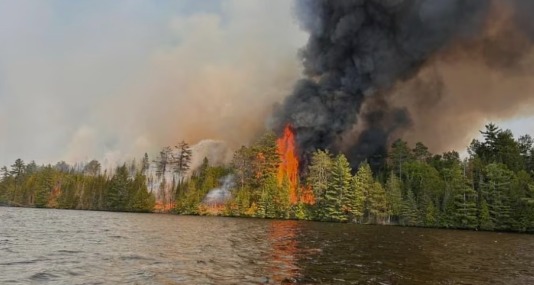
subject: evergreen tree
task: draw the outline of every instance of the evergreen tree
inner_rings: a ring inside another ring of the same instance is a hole
[[[389,153],[389,159],[391,166],[395,172],[401,178],[403,174],[403,165],[412,159],[413,155],[406,142],[400,139],[398,139],[392,144],[391,149]]]
[[[514,210],[511,213],[511,229],[515,231],[519,231],[523,232],[527,231],[534,226],[534,182],[532,178],[525,170],[520,170],[515,176],[511,184],[511,191],[509,196],[510,208]]]
[[[413,192],[410,190],[408,190],[406,197],[403,202],[402,213],[402,221],[401,219],[402,224],[410,226],[417,226],[421,224],[420,222],[419,213]]]
[[[331,182],[331,178],[333,163],[332,155],[327,151],[318,150],[313,153],[311,158],[311,162],[308,168],[308,174],[307,181],[313,190],[314,195],[316,200],[315,209],[315,214],[316,218],[323,220],[327,219],[325,195]]]
[[[477,194],[471,186],[466,176],[464,175],[458,158],[455,157],[442,172],[446,186],[443,198],[444,210],[443,208],[444,218],[442,218],[442,225],[448,227],[468,228],[472,229],[476,228],[478,224],[477,217]]]
[[[111,180],[107,193],[106,199],[107,203],[107,209],[114,211],[121,211],[127,208],[128,201],[129,187],[128,170],[125,164],[121,166],[116,168],[115,174]]]
[[[351,212],[350,206],[352,201],[350,201],[350,194],[348,198],[346,196],[351,186],[351,168],[345,156],[341,154],[335,158],[332,169],[331,176],[332,181],[326,191],[324,199],[325,199],[325,215],[327,220],[343,222],[348,220],[347,214]]]
[[[243,146],[234,153],[231,165],[235,172],[238,178],[238,184],[243,191],[247,185],[250,185],[254,175],[252,164],[254,157],[253,151],[249,148]]]
[[[35,206],[41,208],[46,207],[51,193],[54,185],[54,172],[51,166],[46,166],[48,167],[43,168],[41,172],[36,174],[38,178],[38,180],[35,191]]]
[[[252,169],[252,176],[251,187],[258,187],[264,183],[269,183],[268,181],[277,174],[279,165],[281,161],[280,156],[277,149],[276,136],[273,132],[267,132],[254,143],[251,148],[251,157],[252,161],[251,165]]]
[[[131,198],[129,210],[137,212],[151,212],[155,205],[155,197],[149,193],[145,182],[146,178],[140,171],[136,175],[131,187],[134,193]]]
[[[169,170],[169,168],[172,163],[172,149],[169,147],[165,147],[160,151],[159,155],[159,159],[153,161],[156,165],[156,174],[159,179],[160,179],[165,176],[165,175]]]
[[[357,220],[364,222],[364,218],[368,223],[375,217],[372,214],[372,200],[370,197],[372,193],[374,185],[374,179],[372,175],[372,171],[368,163],[364,161],[360,166],[357,172],[354,177],[353,181],[354,197],[353,201],[355,202],[354,212],[353,213]]]
[[[308,184],[312,187],[318,206],[322,205],[322,202],[327,189],[331,180],[331,178],[333,163],[332,155],[327,151],[318,150],[313,153],[311,158],[311,162],[308,168],[308,176],[307,180]]]
[[[101,164],[96,160],[91,160],[84,168],[84,173],[88,174],[89,175],[95,176],[99,174],[101,170]]]
[[[487,202],[483,197],[481,204],[480,212],[479,217],[479,223],[480,229],[485,230],[493,230],[495,227],[493,220],[491,216],[489,207]]]
[[[455,212],[456,226],[462,228],[473,229],[477,228],[478,224],[477,213],[477,193],[473,189],[466,185],[455,196]]]
[[[510,209],[508,196],[510,192],[510,187],[513,176],[514,175],[505,165],[492,163],[486,166],[486,172],[487,180],[481,186],[482,196],[487,202],[491,219],[496,229],[503,230],[508,228],[510,224],[509,217],[510,219]]]
[[[396,175],[392,171],[386,184],[386,199],[388,203],[389,213],[393,217],[397,222],[402,213],[403,200],[402,199],[402,191],[400,181]]]
[[[426,202],[426,206],[424,211],[423,222],[424,226],[429,227],[433,227],[437,226],[438,218],[438,210],[435,206],[432,200],[428,199],[423,199],[428,202]]]
[[[382,185],[378,182],[374,182],[370,188],[368,199],[369,200],[368,207],[370,222],[382,224],[386,221],[385,220],[388,215],[388,211],[386,199],[386,194]]]
[[[188,170],[189,170],[192,158],[192,150],[189,145],[185,141],[181,141],[175,148],[176,150],[176,154],[172,156],[172,164],[174,164],[174,172],[178,175],[179,179],[179,183],[182,183],[184,179],[184,176]]]
[[[427,162],[431,157],[432,156],[428,149],[427,145],[426,147],[422,142],[417,142],[414,149],[412,151],[415,159],[420,161],[423,162]]]
[[[142,160],[141,165],[141,173],[146,176],[147,176],[149,168],[150,168],[150,163],[149,158],[147,153],[145,153]]]

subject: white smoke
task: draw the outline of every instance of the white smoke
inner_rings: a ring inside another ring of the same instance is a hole
[[[156,154],[162,146],[173,145],[182,140],[195,144],[206,138],[224,140],[233,148],[247,143],[264,124],[264,115],[269,114],[272,105],[285,96],[300,73],[300,65],[296,56],[306,37],[292,21],[291,1],[235,0],[207,1],[188,0],[159,3],[148,1],[109,2],[61,1],[21,1],[0,1],[0,118],[0,165],[11,164],[17,157],[27,161],[35,159],[37,163],[54,163],[63,159],[70,164],[97,159],[108,169],[114,161],[139,160],[145,152]]]
[[[207,139],[199,142],[191,147],[192,153],[192,159],[190,167],[190,170],[193,171],[197,169],[201,166],[205,158],[207,158],[211,166],[217,166],[222,165],[229,162],[232,158],[233,152],[231,148],[223,141],[217,140]]]
[[[229,201],[232,197],[231,189],[235,186],[234,175],[230,174],[222,178],[220,181],[221,186],[213,189],[209,191],[203,199],[202,203],[208,205],[218,205],[223,204]]]

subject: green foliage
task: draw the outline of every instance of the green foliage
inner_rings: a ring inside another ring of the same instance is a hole
[[[107,205],[106,205],[108,210],[117,211],[122,209],[126,209],[127,204],[128,200],[127,199],[129,192],[129,186],[128,171],[126,165],[122,165],[116,169],[116,172],[110,182],[106,197]]]
[[[508,229],[509,225],[510,211],[509,199],[510,187],[514,173],[511,171],[503,164],[492,163],[486,166],[486,175],[487,179],[481,186],[482,197],[487,201],[491,220],[497,229],[502,230]]]
[[[154,209],[155,203],[155,198],[152,194],[148,192],[147,186],[145,182],[147,178],[140,171],[136,175],[131,188],[133,192],[133,196],[129,202],[129,207],[128,207],[130,211],[139,212],[150,212]]]
[[[493,124],[488,124],[482,132],[483,140],[473,140],[467,151],[469,157],[461,158],[456,150],[434,155],[421,141],[412,147],[402,140],[396,140],[389,150],[387,163],[382,172],[373,173],[367,162],[361,163],[354,175],[347,159],[343,154],[333,155],[327,150],[318,150],[310,155],[306,169],[300,169],[302,184],[295,189],[298,194],[297,201],[290,201],[291,188],[287,177],[278,181],[278,167],[281,161],[277,149],[276,134],[268,132],[251,145],[237,150],[230,165],[212,166],[206,158],[198,169],[189,169],[192,156],[189,147],[184,141],[174,148],[164,147],[155,161],[155,173],[151,171],[148,155],[144,155],[139,165],[134,162],[117,167],[111,174],[102,170],[99,162],[95,160],[73,167],[62,161],[53,166],[41,166],[18,159],[9,167],[0,167],[0,204],[20,206],[143,212],[171,210],[180,214],[222,215],[285,219],[290,218],[328,221],[489,230],[534,232],[534,139],[527,135],[515,139],[510,130],[502,130]],[[236,184],[227,186],[231,197],[210,205],[205,198],[210,191],[222,186],[221,178],[233,176]],[[159,193],[157,198],[152,191]]]
[[[411,190],[409,190],[406,197],[403,202],[402,208],[401,223],[404,225],[413,226],[417,226],[421,225],[417,204],[415,200],[415,196]]]
[[[485,230],[493,230],[495,226],[493,221],[490,215],[490,210],[488,204],[485,199],[482,199],[482,202],[480,208],[480,213],[479,218],[480,224],[480,229]]]
[[[146,177],[138,172],[135,178],[129,177],[128,170],[125,165],[118,167],[113,176],[109,177],[100,171],[100,163],[94,159],[85,165],[79,166],[77,171],[63,162],[53,165],[38,166],[33,163],[26,165],[19,158],[8,172],[5,166],[0,183],[0,203],[4,199],[5,203],[18,206],[59,208],[70,209],[97,210],[128,211],[134,211],[149,212],[153,210],[155,202],[155,197],[147,191]]]
[[[384,224],[388,215],[388,210],[385,190],[379,182],[375,182],[370,186],[370,191],[368,197],[368,204],[369,222],[375,223]]]
[[[350,165],[344,155],[340,154],[334,160],[331,171],[331,182],[326,190],[324,197],[325,202],[324,205],[324,211],[322,216],[327,220],[342,222],[347,221],[349,213],[353,212],[352,206],[354,197],[348,193],[351,189],[352,178]]]
[[[374,184],[374,180],[372,172],[368,162],[363,162],[358,169],[358,170],[353,179],[353,186],[354,196],[352,200],[354,204],[351,211],[357,221],[364,222],[365,218],[368,222],[371,217],[371,211],[370,213],[371,205],[371,201],[370,196],[373,190]]]
[[[317,203],[321,205],[325,194],[328,187],[331,182],[331,178],[333,163],[332,155],[327,151],[318,150],[313,153],[311,158],[311,162],[308,168],[308,172],[309,172],[307,180],[308,184],[312,187]]]
[[[402,207],[403,203],[402,198],[402,192],[401,183],[397,176],[392,172],[391,172],[386,184],[386,200],[388,204],[388,209],[389,209],[388,213],[393,217],[395,221],[399,221],[398,220],[402,213]]]
[[[433,202],[432,200],[426,199],[427,201],[426,205],[424,209],[423,223],[425,227],[434,227],[438,225],[438,211]]]

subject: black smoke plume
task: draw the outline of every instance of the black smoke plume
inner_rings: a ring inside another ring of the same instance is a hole
[[[281,130],[285,124],[291,124],[296,131],[299,149],[303,158],[315,149],[330,149],[334,151],[343,151],[354,165],[366,158],[375,165],[383,161],[387,146],[395,136],[399,136],[414,124],[407,108],[400,106],[393,106],[388,98],[395,91],[395,84],[415,78],[420,70],[453,45],[468,49],[470,44],[458,45],[458,42],[472,43],[471,48],[483,46],[487,56],[482,55],[489,65],[508,65],[508,61],[517,62],[525,51],[520,48],[501,49],[502,43],[482,40],[480,35],[487,27],[493,4],[487,0],[351,0],[302,0],[296,2],[296,14],[302,28],[309,33],[308,43],[300,52],[305,78],[297,82],[293,92],[274,113],[275,130]],[[510,4],[517,26],[525,30],[525,34],[534,35],[534,25],[530,15],[534,10],[534,1],[524,0],[511,0]],[[441,97],[428,95],[436,100]],[[532,44],[532,36],[527,45]]]

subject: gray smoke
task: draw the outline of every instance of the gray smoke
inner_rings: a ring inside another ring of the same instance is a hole
[[[217,188],[210,190],[203,199],[202,203],[206,205],[219,205],[224,204],[229,201],[232,197],[231,189],[235,186],[234,175],[230,174],[220,179],[221,186]]]
[[[308,44],[300,51],[306,77],[297,83],[292,94],[274,111],[274,129],[278,131],[289,122],[296,131],[301,156],[305,159],[307,153],[318,148],[345,152],[353,164],[368,158],[372,164],[383,160],[386,147],[393,137],[398,137],[415,124],[406,106],[391,103],[391,97],[397,85],[415,78],[423,67],[433,63],[441,53],[454,54],[453,48],[475,51],[485,65],[504,70],[516,65],[531,48],[534,34],[534,23],[530,14],[534,9],[534,1],[522,0],[508,1],[507,8],[511,12],[515,30],[522,30],[521,44],[503,45],[503,37],[481,37],[482,32],[493,27],[492,14],[497,10],[493,7],[505,1],[471,0],[356,0],[351,1],[297,0],[296,14],[303,29],[309,33]],[[431,101],[437,102],[441,97],[438,91],[428,95]],[[405,96],[424,96],[420,94],[409,94]]]

